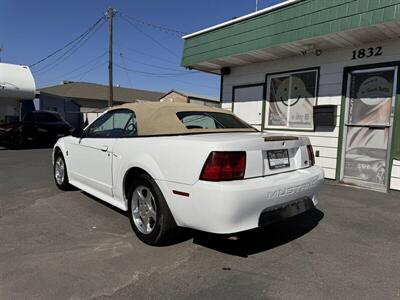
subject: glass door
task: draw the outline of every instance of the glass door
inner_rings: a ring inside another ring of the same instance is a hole
[[[348,82],[346,99],[344,133],[342,172],[341,178],[343,182],[372,188],[385,190],[387,186],[388,178],[391,136],[392,130],[397,71],[397,67],[384,68],[353,71],[348,74]]]

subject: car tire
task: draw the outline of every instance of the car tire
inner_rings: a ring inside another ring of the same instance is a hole
[[[67,169],[64,158],[61,152],[59,152],[55,157],[53,169],[53,175],[56,185],[60,190],[67,191],[72,189],[72,187],[69,183],[68,172],[67,174]]]
[[[177,236],[178,228],[164,197],[161,191],[153,178],[146,174],[142,174],[134,179],[128,197],[128,213],[132,229],[140,240],[149,245],[163,245],[167,244]]]

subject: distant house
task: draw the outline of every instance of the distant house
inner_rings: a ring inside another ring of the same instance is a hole
[[[215,107],[220,107],[220,103],[218,98],[209,96],[199,95],[191,93],[184,92],[180,91],[172,90],[171,91],[167,93],[160,98],[160,102],[173,102],[190,103],[203,105]]]
[[[73,127],[78,128],[83,126],[84,122],[91,122],[90,117],[88,118],[88,113],[95,113],[104,111],[108,105],[108,86],[94,83],[66,81],[59,85],[39,89],[39,110],[45,110],[56,111],[62,115]],[[164,95],[164,93],[152,91],[135,89],[120,87],[114,87],[113,91],[114,105],[118,105],[130,102],[153,101],[158,101],[160,97]]]

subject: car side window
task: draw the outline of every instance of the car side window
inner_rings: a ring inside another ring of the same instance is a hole
[[[202,113],[192,113],[192,114],[184,116],[181,120],[184,125],[189,129],[214,129],[222,127],[213,119],[213,118],[206,114]]]
[[[113,126],[112,137],[114,138],[118,138],[123,136],[125,131],[125,129],[129,121],[132,117],[132,112],[127,110],[123,110],[119,111],[116,111],[113,116]]]
[[[189,129],[244,129],[251,128],[256,130],[235,116],[231,114],[218,112],[202,112],[188,111],[186,112],[178,112],[176,115],[185,126]]]
[[[99,138],[103,137],[107,137],[110,130],[111,132],[112,128],[112,113],[107,113],[101,116],[90,125],[86,132],[86,136],[88,137],[95,138],[95,137]]]
[[[129,120],[125,128],[124,137],[132,137],[137,136],[137,124],[136,115],[133,113],[131,118]]]
[[[98,119],[91,125],[89,127],[86,132],[86,136],[92,138],[117,138],[123,136],[125,128],[127,125],[128,121],[132,118],[133,114],[130,110],[117,110],[113,111],[107,113],[103,115]]]

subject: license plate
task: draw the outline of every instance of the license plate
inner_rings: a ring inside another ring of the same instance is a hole
[[[270,169],[276,169],[288,167],[290,166],[289,156],[287,148],[282,150],[275,150],[267,151],[269,165]]]

